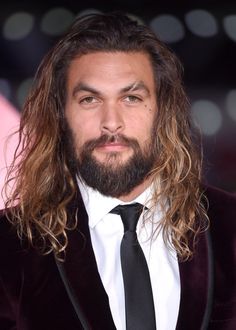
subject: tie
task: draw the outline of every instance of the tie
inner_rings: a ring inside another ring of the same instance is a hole
[[[110,213],[120,214],[124,227],[124,233],[120,248],[121,262],[125,293],[126,324],[126,330],[154,330],[156,329],[154,305],[150,279],[149,273],[145,257],[141,248],[138,242],[136,231],[136,226],[143,209],[142,205],[138,203],[125,205],[119,205],[110,211]]]

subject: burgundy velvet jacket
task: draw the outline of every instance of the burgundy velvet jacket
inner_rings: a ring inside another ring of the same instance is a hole
[[[79,224],[77,229],[68,232],[69,243],[65,263],[56,262],[52,253],[43,257],[18,239],[13,229],[2,213],[0,220],[0,330],[78,330],[82,329],[111,330],[115,329],[109,306],[108,297],[103,287],[98,271],[90,239],[87,215],[83,203],[79,200]],[[208,188],[206,194],[209,201],[209,209],[208,213],[211,225],[208,231],[200,235],[193,258],[188,261],[179,263],[181,286],[181,297],[179,314],[176,330],[236,330],[236,324],[236,198],[231,195],[216,189]]]

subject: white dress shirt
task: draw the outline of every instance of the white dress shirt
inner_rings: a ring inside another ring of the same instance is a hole
[[[147,189],[132,202],[125,203],[115,198],[107,197],[94,190],[78,180],[78,182],[81,193],[89,219],[89,225],[92,243],[99,272],[103,285],[109,298],[109,302],[111,311],[115,325],[118,330],[125,330],[125,305],[124,290],[120,258],[120,244],[123,236],[124,230],[122,221],[119,215],[109,213],[114,207],[120,204],[128,204],[136,202],[140,203],[148,207],[148,200],[151,193],[151,188]],[[149,269],[154,301],[156,317],[156,328],[159,330],[174,330],[176,326],[179,308],[180,296],[180,286],[179,271],[176,252],[167,247],[164,243],[161,232],[154,238],[150,239],[153,229],[153,222],[157,223],[161,217],[161,213],[157,206],[152,218],[154,221],[147,219],[146,213],[141,215],[137,225],[137,233],[139,242],[143,250]],[[145,225],[143,225],[144,216],[146,219]]]

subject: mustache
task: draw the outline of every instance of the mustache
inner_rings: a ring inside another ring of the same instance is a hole
[[[84,143],[84,144],[82,148],[84,151],[85,149],[91,152],[96,148],[98,147],[102,147],[106,144],[111,143],[118,143],[123,144],[130,147],[134,149],[139,148],[139,144],[137,140],[133,138],[129,138],[122,134],[111,135],[103,134],[98,138],[96,139],[92,139]]]

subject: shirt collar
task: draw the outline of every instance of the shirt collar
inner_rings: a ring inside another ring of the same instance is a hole
[[[103,195],[96,190],[86,185],[82,180],[78,178],[77,180],[78,184],[84,204],[88,215],[89,221],[89,227],[92,228],[96,226],[99,221],[115,207],[120,204],[123,205],[132,203],[137,202],[148,207],[149,201],[151,194],[151,187],[148,187],[143,193],[138,196],[133,200],[127,203],[122,201],[118,199]]]

